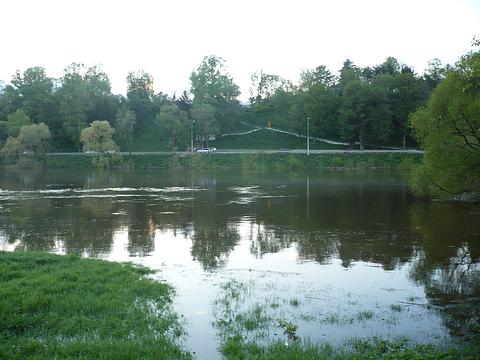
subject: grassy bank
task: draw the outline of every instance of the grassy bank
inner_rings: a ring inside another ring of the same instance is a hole
[[[132,160],[133,168],[190,169],[236,169],[263,170],[267,171],[274,170],[321,170],[330,168],[337,169],[360,169],[379,168],[388,169],[409,168],[420,161],[423,156],[419,154],[393,153],[348,153],[318,154],[307,156],[303,154],[282,153],[272,154],[265,153],[245,154],[205,154],[183,155],[173,154],[153,154],[133,155]],[[45,163],[46,168],[93,168],[91,156],[80,155],[62,155],[46,156]],[[116,163],[114,167],[129,167],[129,157],[124,155],[122,159]]]
[[[60,256],[42,253],[0,252],[0,359],[42,359],[65,358],[88,359],[185,359],[192,358],[179,345],[175,339],[182,336],[183,332],[176,315],[170,310],[172,290],[168,285],[144,278],[151,271],[136,266],[82,258],[74,255]]]

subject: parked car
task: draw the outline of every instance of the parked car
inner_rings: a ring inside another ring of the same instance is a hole
[[[195,151],[201,153],[206,153],[213,152],[217,150],[215,147],[209,147],[207,148],[202,148]]]

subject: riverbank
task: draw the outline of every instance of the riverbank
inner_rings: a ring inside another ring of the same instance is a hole
[[[191,355],[183,349],[178,340],[184,333],[177,316],[171,309],[173,290],[169,285],[145,278],[151,271],[142,267],[91,259],[82,259],[76,255],[61,256],[32,252],[0,252],[0,359],[43,359],[64,358],[105,359],[191,359]]]
[[[130,167],[141,169],[155,168],[166,169],[238,169],[261,170],[306,170],[310,171],[328,169],[408,169],[421,161],[423,155],[419,153],[385,152],[338,152],[306,155],[297,153],[275,153],[260,152],[243,154],[237,153],[219,153],[205,154],[197,153],[192,155],[180,153],[134,154],[131,158],[127,155],[120,155],[112,161],[111,167],[125,168]],[[47,168],[66,168],[85,169],[94,168],[94,157],[82,154],[74,155],[55,154],[55,155],[46,156],[42,165]]]

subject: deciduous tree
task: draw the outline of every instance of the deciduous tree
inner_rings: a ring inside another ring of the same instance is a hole
[[[153,76],[142,70],[135,72],[129,72],[127,76],[127,102],[129,109],[135,112],[139,128],[146,126],[149,121],[153,121],[155,116],[153,104],[154,92],[153,84],[154,86]]]
[[[418,192],[431,195],[445,197],[464,192],[480,192],[480,51],[476,51],[463,57],[457,64],[455,68],[447,71],[445,79],[439,83],[433,92],[426,106],[416,111],[411,118],[411,123],[417,138],[425,151],[423,164],[417,170],[414,180],[414,185]]]
[[[215,110],[212,105],[206,104],[194,104],[192,111],[192,115],[195,122],[196,133],[200,136],[203,146],[209,146],[209,137],[211,136],[218,135],[220,129],[220,125],[215,117]]]
[[[22,109],[18,109],[18,110],[11,114],[7,117],[6,128],[6,129],[8,136],[15,137],[20,133],[20,129],[24,126],[31,124],[30,118]]]
[[[120,107],[116,115],[116,121],[115,126],[116,124],[117,133],[121,140],[126,146],[129,153],[130,159],[131,157],[133,135],[136,122],[136,117],[133,111],[129,110],[125,107]]]
[[[381,88],[357,80],[348,83],[344,88],[342,96],[339,121],[341,127],[342,137],[353,146],[358,141],[362,150],[366,144],[373,145],[380,144],[388,139],[390,132],[390,127],[391,115],[387,105],[386,95]]]
[[[49,129],[47,125],[43,123],[35,124],[22,127],[18,136],[18,140],[22,148],[26,151],[31,151],[36,156],[43,156],[48,151],[50,144],[51,135]]]
[[[186,148],[188,143],[189,123],[187,113],[181,110],[176,103],[168,103],[162,106],[156,118],[157,125],[168,135],[170,145],[173,151],[180,149]]]
[[[83,145],[85,151],[93,151],[104,154],[109,152],[116,151],[118,148],[113,139],[115,131],[111,126],[108,121],[104,120],[102,121],[98,120],[93,122],[90,126],[86,128],[81,131],[81,141]]]

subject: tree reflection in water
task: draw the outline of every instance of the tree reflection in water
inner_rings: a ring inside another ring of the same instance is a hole
[[[306,177],[302,174],[201,173],[141,172],[82,173],[69,171],[37,172],[6,172],[0,174],[0,238],[4,239],[4,248],[11,244],[20,249],[55,251],[62,247],[65,252],[79,251],[90,256],[103,256],[112,252],[114,233],[120,229],[128,231],[127,251],[131,257],[144,257],[154,253],[157,230],[172,230],[177,237],[191,239],[190,256],[208,272],[226,266],[230,254],[241,241],[248,241],[250,253],[257,258],[295,246],[299,261],[326,264],[338,258],[346,269],[357,262],[377,264],[387,271],[394,271],[405,265],[410,267],[410,279],[424,287],[427,295],[433,305],[441,305],[446,325],[458,334],[466,334],[475,329],[470,318],[480,316],[477,310],[480,297],[480,228],[479,215],[466,206],[447,203],[428,203],[412,198],[398,174],[370,173],[322,173]]]

